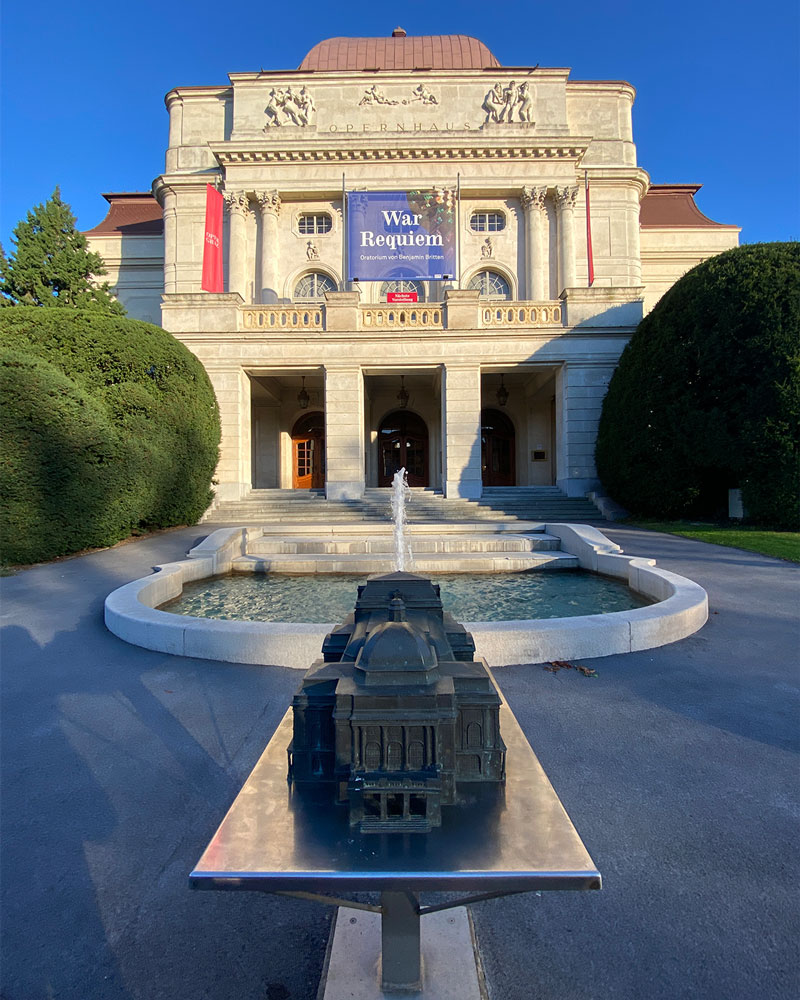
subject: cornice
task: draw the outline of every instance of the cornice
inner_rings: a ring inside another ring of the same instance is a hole
[[[267,145],[261,140],[241,140],[237,142],[211,143],[209,147],[222,166],[268,163],[348,162],[400,161],[417,160],[581,160],[591,140],[587,137],[520,139],[488,139],[484,134],[456,139],[449,138],[445,141],[419,136],[416,142],[394,140],[392,145],[360,136],[349,136],[347,144],[326,142],[312,144],[299,141]]]

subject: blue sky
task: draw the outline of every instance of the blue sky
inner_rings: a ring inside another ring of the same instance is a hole
[[[50,0],[7,0],[2,13],[2,181],[0,240],[8,251],[10,231],[34,204],[45,200],[58,184],[84,230],[93,227],[106,214],[102,191],[146,190],[162,169],[168,122],[162,99],[172,86],[226,83],[227,72],[296,67],[312,46],[327,36],[387,36],[398,23],[410,34],[469,34],[484,41],[503,65],[571,66],[573,79],[625,79],[637,87],[633,129],[640,162],[655,182],[703,183],[696,202],[715,221],[743,226],[742,242],[800,239],[800,141],[800,32],[797,0],[643,3],[639,0],[549,2],[396,0],[385,14],[378,3],[359,0],[338,4],[307,0],[279,4],[240,2],[233,7],[206,0],[186,4],[146,1],[117,7],[95,0],[58,5]]]

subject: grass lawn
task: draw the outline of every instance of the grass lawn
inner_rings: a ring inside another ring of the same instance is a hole
[[[772,531],[764,529],[686,521],[668,521],[632,520],[627,523],[651,530],[674,534],[706,542],[738,548],[786,560],[800,563],[800,532],[780,531]]]

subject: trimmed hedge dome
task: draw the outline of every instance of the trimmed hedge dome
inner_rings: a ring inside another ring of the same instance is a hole
[[[0,395],[5,431],[0,453],[1,523],[4,562],[31,563],[87,548],[114,544],[138,529],[196,523],[212,499],[210,484],[217,460],[220,434],[218,408],[207,374],[195,356],[167,332],[151,324],[90,310],[11,307],[0,310]]]
[[[622,355],[603,405],[596,447],[597,471],[609,494],[635,514],[663,517],[726,515],[728,488],[741,488],[748,521],[788,529],[800,527],[800,242],[747,245],[721,254],[694,268],[672,287],[640,324]]]

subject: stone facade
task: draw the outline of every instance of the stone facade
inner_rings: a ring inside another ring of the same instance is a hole
[[[216,388],[224,422],[218,500],[237,500],[256,488],[300,488],[298,419],[316,410],[325,418],[316,453],[328,497],[358,497],[366,487],[383,485],[393,457],[417,463],[426,483],[450,496],[477,497],[485,486],[553,485],[574,497],[598,486],[592,453],[602,398],[622,350],[644,311],[690,266],[737,243],[738,229],[705,220],[692,201],[695,186],[653,186],[637,162],[632,127],[633,88],[625,82],[571,82],[567,69],[503,69],[480,43],[454,36],[413,39],[394,34],[390,60],[376,40],[321,42],[296,71],[234,73],[225,86],[177,88],[168,94],[169,136],[165,171],[153,185],[163,223],[163,268],[156,277],[154,237],[115,231],[110,218],[89,234],[131,314],[152,319],[161,298],[161,323],[201,358]],[[461,190],[458,220],[459,272],[452,281],[417,282],[415,304],[388,305],[383,283],[348,282],[343,261],[343,191],[414,189]],[[226,293],[200,291],[207,183],[225,192]],[[417,416],[428,434],[407,442],[394,426],[402,409]],[[588,288],[585,182],[589,176],[595,280]],[[501,411],[508,429],[494,441],[489,426]],[[400,404],[401,374],[409,402]],[[657,202],[648,224],[644,208]],[[499,403],[501,383],[509,398]]]

